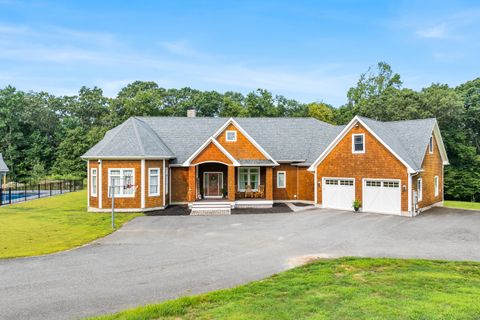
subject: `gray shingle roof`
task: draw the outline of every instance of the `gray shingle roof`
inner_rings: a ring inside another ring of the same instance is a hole
[[[9,169],[5,162],[4,162],[2,154],[0,152],[0,172],[9,172]]]
[[[129,119],[119,126],[107,132],[104,138],[97,144],[85,153],[82,157],[89,158],[128,157],[148,157],[171,158],[175,157],[173,153],[163,141],[149,125],[137,118],[134,117]]]
[[[396,153],[414,170],[419,170],[421,169],[426,150],[436,122],[436,118],[385,122],[378,121],[363,117],[357,117],[369,127]]]
[[[159,157],[174,158],[173,163],[181,164],[187,159],[225,124],[231,118],[145,117],[138,117],[129,119],[119,126],[109,131],[102,140],[85,154],[83,158],[122,157]],[[296,165],[311,165],[318,157],[338,135],[345,126],[335,126],[310,118],[233,118],[274,160],[299,161]],[[358,117],[368,126],[410,166],[416,170],[420,169],[429,139],[436,121],[435,119],[427,119],[407,121],[382,122],[362,117]],[[252,160],[236,159],[242,164],[251,164]]]

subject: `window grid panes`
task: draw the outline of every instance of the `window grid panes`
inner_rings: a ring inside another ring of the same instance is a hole
[[[91,174],[91,195],[93,196],[97,196],[97,169],[92,169]]]
[[[227,131],[226,134],[226,140],[230,142],[236,141],[237,139],[237,132],[235,131]]]
[[[258,168],[239,168],[239,183],[238,187],[239,191],[245,191],[247,185],[250,185],[253,190],[256,191],[258,190],[258,186],[260,183],[260,169]]]
[[[159,195],[159,169],[149,169],[149,195]]]
[[[362,135],[353,135],[354,147],[354,152],[363,152],[364,150],[364,136]]]
[[[277,172],[277,188],[285,188],[286,186],[286,172]]]
[[[133,195],[135,189],[127,186],[133,186],[134,182],[133,169],[113,169],[109,171],[110,180],[109,193],[111,195],[112,189],[115,196],[126,196]]]

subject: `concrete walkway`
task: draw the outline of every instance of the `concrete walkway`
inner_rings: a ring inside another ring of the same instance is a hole
[[[480,212],[437,208],[415,218],[373,214],[354,214],[350,212],[318,209],[286,214],[264,214],[260,215],[139,217],[115,233],[90,245],[74,250],[46,256],[11,260],[0,260],[0,319],[73,319],[113,312],[139,305],[232,286],[263,278],[288,268],[290,259],[305,255],[391,257],[466,260],[480,260]]]

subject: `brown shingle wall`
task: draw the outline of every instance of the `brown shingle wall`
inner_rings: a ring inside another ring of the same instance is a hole
[[[314,178],[314,174],[308,171],[307,172],[308,167],[299,167],[288,164],[282,164],[274,168],[273,183],[273,190],[274,200],[299,200],[314,201],[314,186],[313,182]],[[277,188],[277,171],[286,171],[286,188]]]
[[[323,177],[334,177],[355,178],[355,187],[356,199],[362,201],[362,178],[368,178],[391,179],[400,179],[402,188],[401,199],[401,211],[408,211],[408,193],[402,186],[408,187],[408,177],[407,168],[392,154],[371,134],[360,125],[358,127],[354,127],[335,147],[332,151],[317,168],[317,179],[321,182]],[[352,134],[356,133],[365,133],[365,153],[361,154],[352,154]],[[317,203],[322,204],[321,183],[317,189]]]
[[[163,206],[163,194],[164,190],[163,185],[163,160],[145,160],[145,208],[152,208],[159,207]],[[160,171],[160,194],[157,196],[149,196],[150,183],[149,182],[149,168],[158,168]]]
[[[90,170],[88,173],[88,179],[89,186],[88,195],[90,198],[90,207],[94,208],[98,208],[99,203],[98,199],[99,191],[99,178],[98,165],[98,161],[96,160],[90,160],[89,163]],[[91,176],[90,176],[92,167],[93,168],[97,168],[97,196],[95,197],[91,196]]]
[[[188,201],[188,177],[189,167],[171,167],[171,194],[172,202],[184,202]]]
[[[141,160],[102,160],[102,208],[111,208],[111,198],[108,197],[108,169],[134,169],[134,174],[135,178],[134,182],[138,187],[134,194],[134,197],[122,198],[115,197],[115,208],[141,208]]]
[[[443,200],[443,177],[442,173],[443,169],[443,163],[435,137],[434,140],[434,146],[432,155],[428,152],[428,146],[427,146],[422,166],[423,171],[418,176],[414,176],[412,180],[413,184],[412,189],[417,191],[417,180],[420,176],[422,179],[422,201],[419,201],[418,206],[420,208],[426,207]],[[437,197],[435,197],[434,188],[434,176],[438,176],[439,182],[439,193]]]
[[[217,137],[217,141],[236,159],[264,160],[267,159],[236,127],[232,124],[231,124]],[[226,132],[231,130],[237,131],[237,142],[226,142]]]
[[[192,164],[196,164],[205,162],[210,161],[216,161],[228,164],[231,164],[232,162],[217,146],[212,143],[210,143],[207,147],[198,154],[191,163]]]

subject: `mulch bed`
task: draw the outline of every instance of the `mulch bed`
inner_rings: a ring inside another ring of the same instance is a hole
[[[231,214],[261,214],[280,213],[293,212],[286,204],[282,203],[274,203],[272,207],[273,208],[239,208],[233,209],[231,210]]]
[[[286,204],[280,203],[275,203],[272,208],[239,208],[231,210],[231,214],[265,214],[280,213],[293,212]],[[168,207],[164,210],[153,211],[145,213],[145,215],[150,216],[183,216],[190,215],[190,210],[187,205],[173,205]]]

